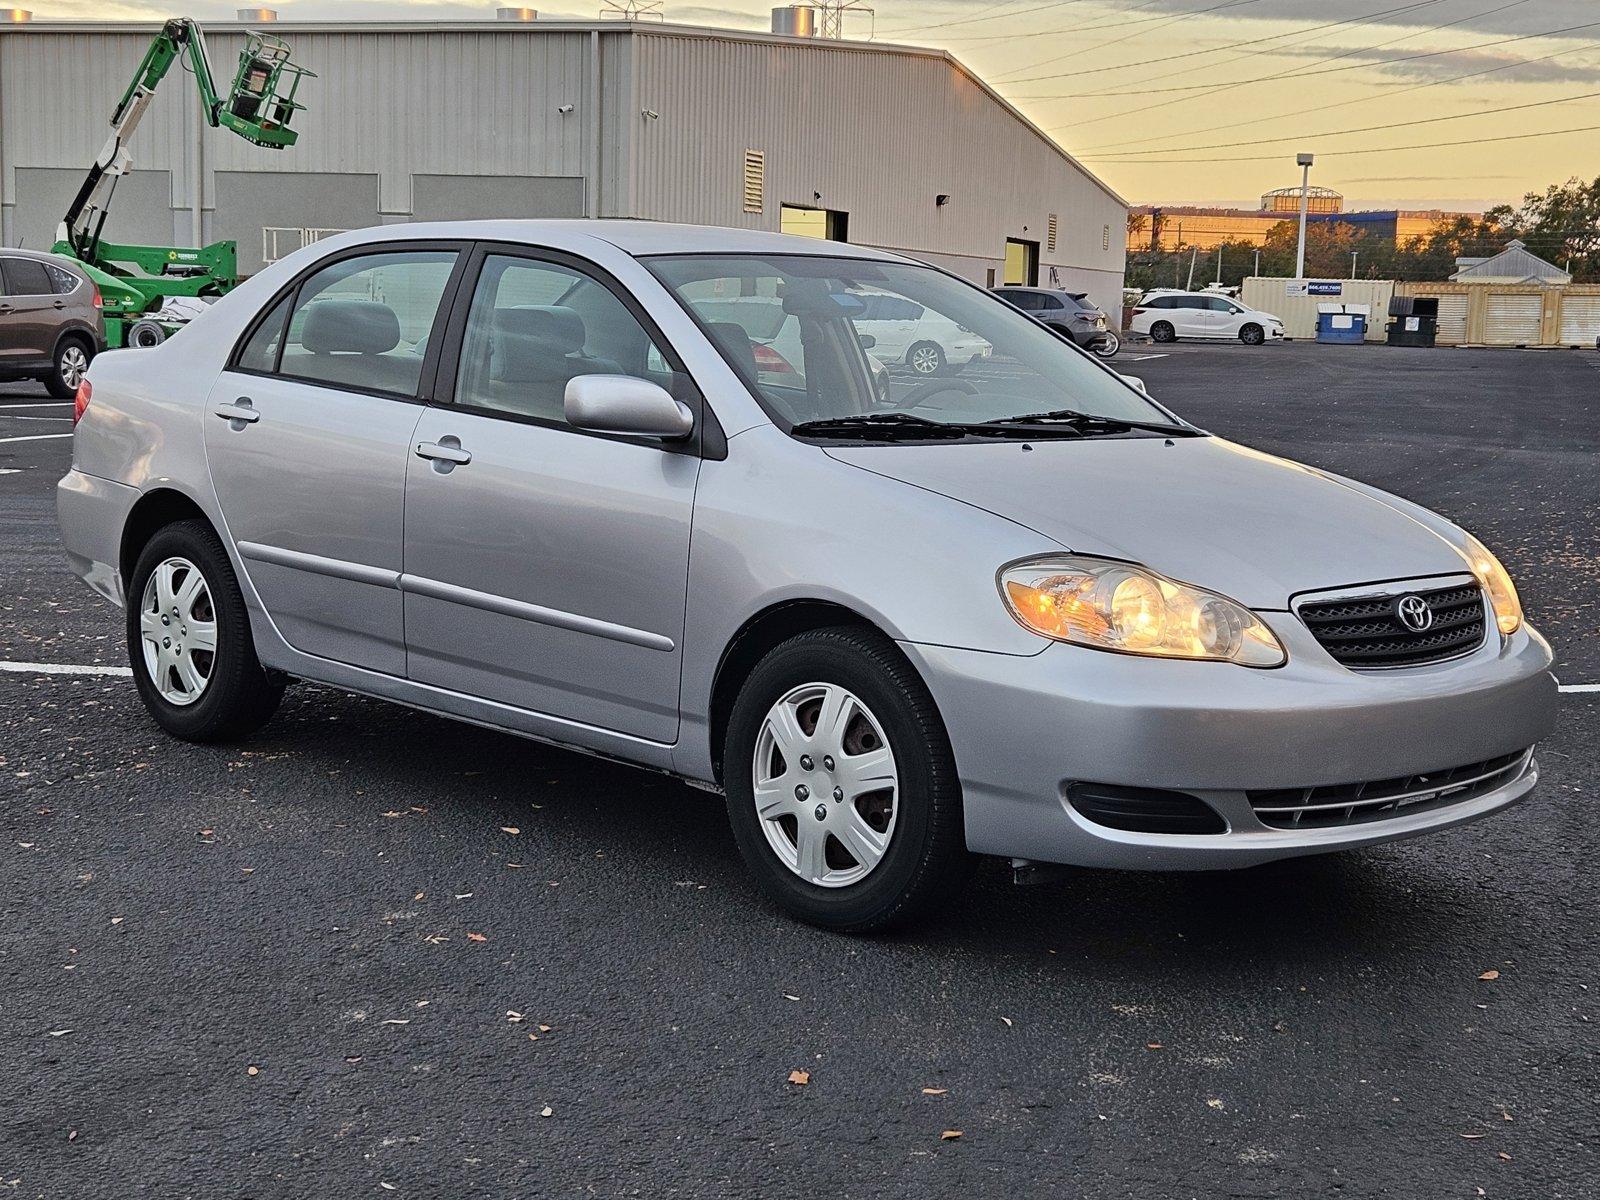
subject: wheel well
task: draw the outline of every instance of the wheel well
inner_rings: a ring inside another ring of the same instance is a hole
[[[752,617],[738,632],[725,650],[713,681],[710,720],[711,753],[717,780],[721,781],[723,769],[723,744],[734,703],[741,688],[753,669],[767,653],[790,638],[815,629],[844,626],[877,630],[877,626],[856,612],[839,604],[817,600],[781,603]]]
[[[69,341],[76,341],[93,351],[95,340],[94,336],[86,329],[79,327],[69,327],[58,336],[52,352],[52,358],[60,352],[62,346]]]
[[[152,537],[163,527],[181,520],[198,519],[210,523],[204,512],[193,500],[179,492],[168,489],[156,489],[145,495],[135,504],[124,527],[119,556],[119,570],[125,586],[129,584],[139,556]]]

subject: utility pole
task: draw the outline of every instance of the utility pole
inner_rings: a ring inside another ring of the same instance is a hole
[[[1314,154],[1301,152],[1297,156],[1297,164],[1302,167],[1303,176],[1299,207],[1299,229],[1296,272],[1296,279],[1305,278],[1306,235],[1309,204],[1309,171],[1314,161]]]
[[[1220,242],[1218,248],[1217,268],[1216,283],[1221,285],[1223,276],[1223,247]]]
[[[1189,270],[1186,290],[1193,291],[1194,276],[1198,258],[1198,246],[1195,246],[1192,251],[1191,264]]]
[[[1352,252],[1352,258],[1351,279],[1354,280],[1357,278],[1357,263],[1359,251]]]
[[[1261,273],[1261,248],[1256,248],[1254,252],[1255,263],[1254,276],[1259,277]]]

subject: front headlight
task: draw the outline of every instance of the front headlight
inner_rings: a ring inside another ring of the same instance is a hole
[[[1496,557],[1476,538],[1467,533],[1467,544],[1462,550],[1474,574],[1489,596],[1500,632],[1506,636],[1513,634],[1523,625],[1523,612],[1518,594],[1510,575]]]
[[[1014,618],[1024,627],[1047,638],[1092,648],[1138,655],[1236,663],[1253,667],[1278,667],[1287,661],[1286,652],[1274,634],[1249,610],[1228,598],[1166,578],[1135,565],[1074,556],[1053,556],[1006,567],[999,576],[1001,594]]]

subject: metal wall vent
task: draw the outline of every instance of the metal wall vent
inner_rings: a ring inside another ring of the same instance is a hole
[[[747,149],[744,154],[743,167],[743,209],[745,213],[760,214],[764,212],[765,192],[765,152]]]
[[[1059,225],[1059,219],[1057,214],[1050,214],[1048,220],[1047,252],[1054,254],[1057,249]]]

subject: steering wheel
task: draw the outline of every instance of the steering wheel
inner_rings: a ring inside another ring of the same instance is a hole
[[[913,408],[931,396],[946,392],[959,392],[969,396],[979,395],[978,389],[969,382],[957,379],[947,379],[928,382],[917,387],[899,400],[895,407],[900,408]]]

